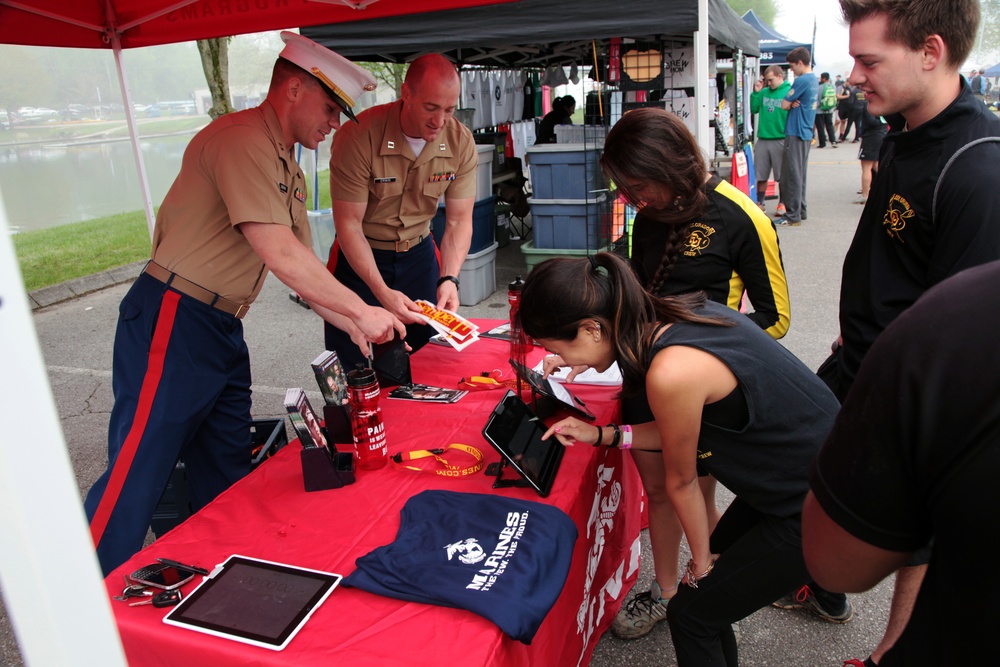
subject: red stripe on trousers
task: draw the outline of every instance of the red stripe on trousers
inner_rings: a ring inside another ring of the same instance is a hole
[[[180,293],[166,289],[162,302],[148,357],[148,363],[131,428],[119,453],[106,487],[90,525],[91,534],[95,547],[99,544],[110,518],[111,514],[117,503],[146,428],[152,407],[163,372],[165,356],[175,320]]]

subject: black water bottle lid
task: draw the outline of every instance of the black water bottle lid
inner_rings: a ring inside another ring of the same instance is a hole
[[[522,278],[519,274],[508,286],[508,291],[520,291],[522,288],[523,290],[524,282]]]
[[[369,385],[376,382],[376,374],[374,369],[364,367],[359,365],[359,367],[351,371],[347,375],[347,381],[349,386],[356,387],[361,387]]]

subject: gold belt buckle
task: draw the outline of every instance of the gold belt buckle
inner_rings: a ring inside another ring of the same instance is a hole
[[[400,252],[407,252],[410,248],[410,240],[408,239],[404,241],[399,240],[395,241],[395,252],[399,253]],[[401,244],[405,244],[404,248],[400,249]]]
[[[249,309],[248,305],[244,303],[240,305],[234,316],[238,319],[243,319],[247,313]]]

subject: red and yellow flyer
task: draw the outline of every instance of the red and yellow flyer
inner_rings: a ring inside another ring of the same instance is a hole
[[[478,327],[468,320],[453,312],[438,308],[433,304],[424,300],[417,300],[416,304],[422,309],[422,315],[426,322],[442,334],[445,340],[458,350],[461,350],[478,339]]]

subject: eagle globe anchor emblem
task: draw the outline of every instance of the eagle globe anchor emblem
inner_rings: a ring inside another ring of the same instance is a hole
[[[448,560],[452,560],[457,555],[460,562],[470,565],[476,564],[483,560],[486,556],[485,552],[474,537],[450,544],[444,547],[448,556]]]

